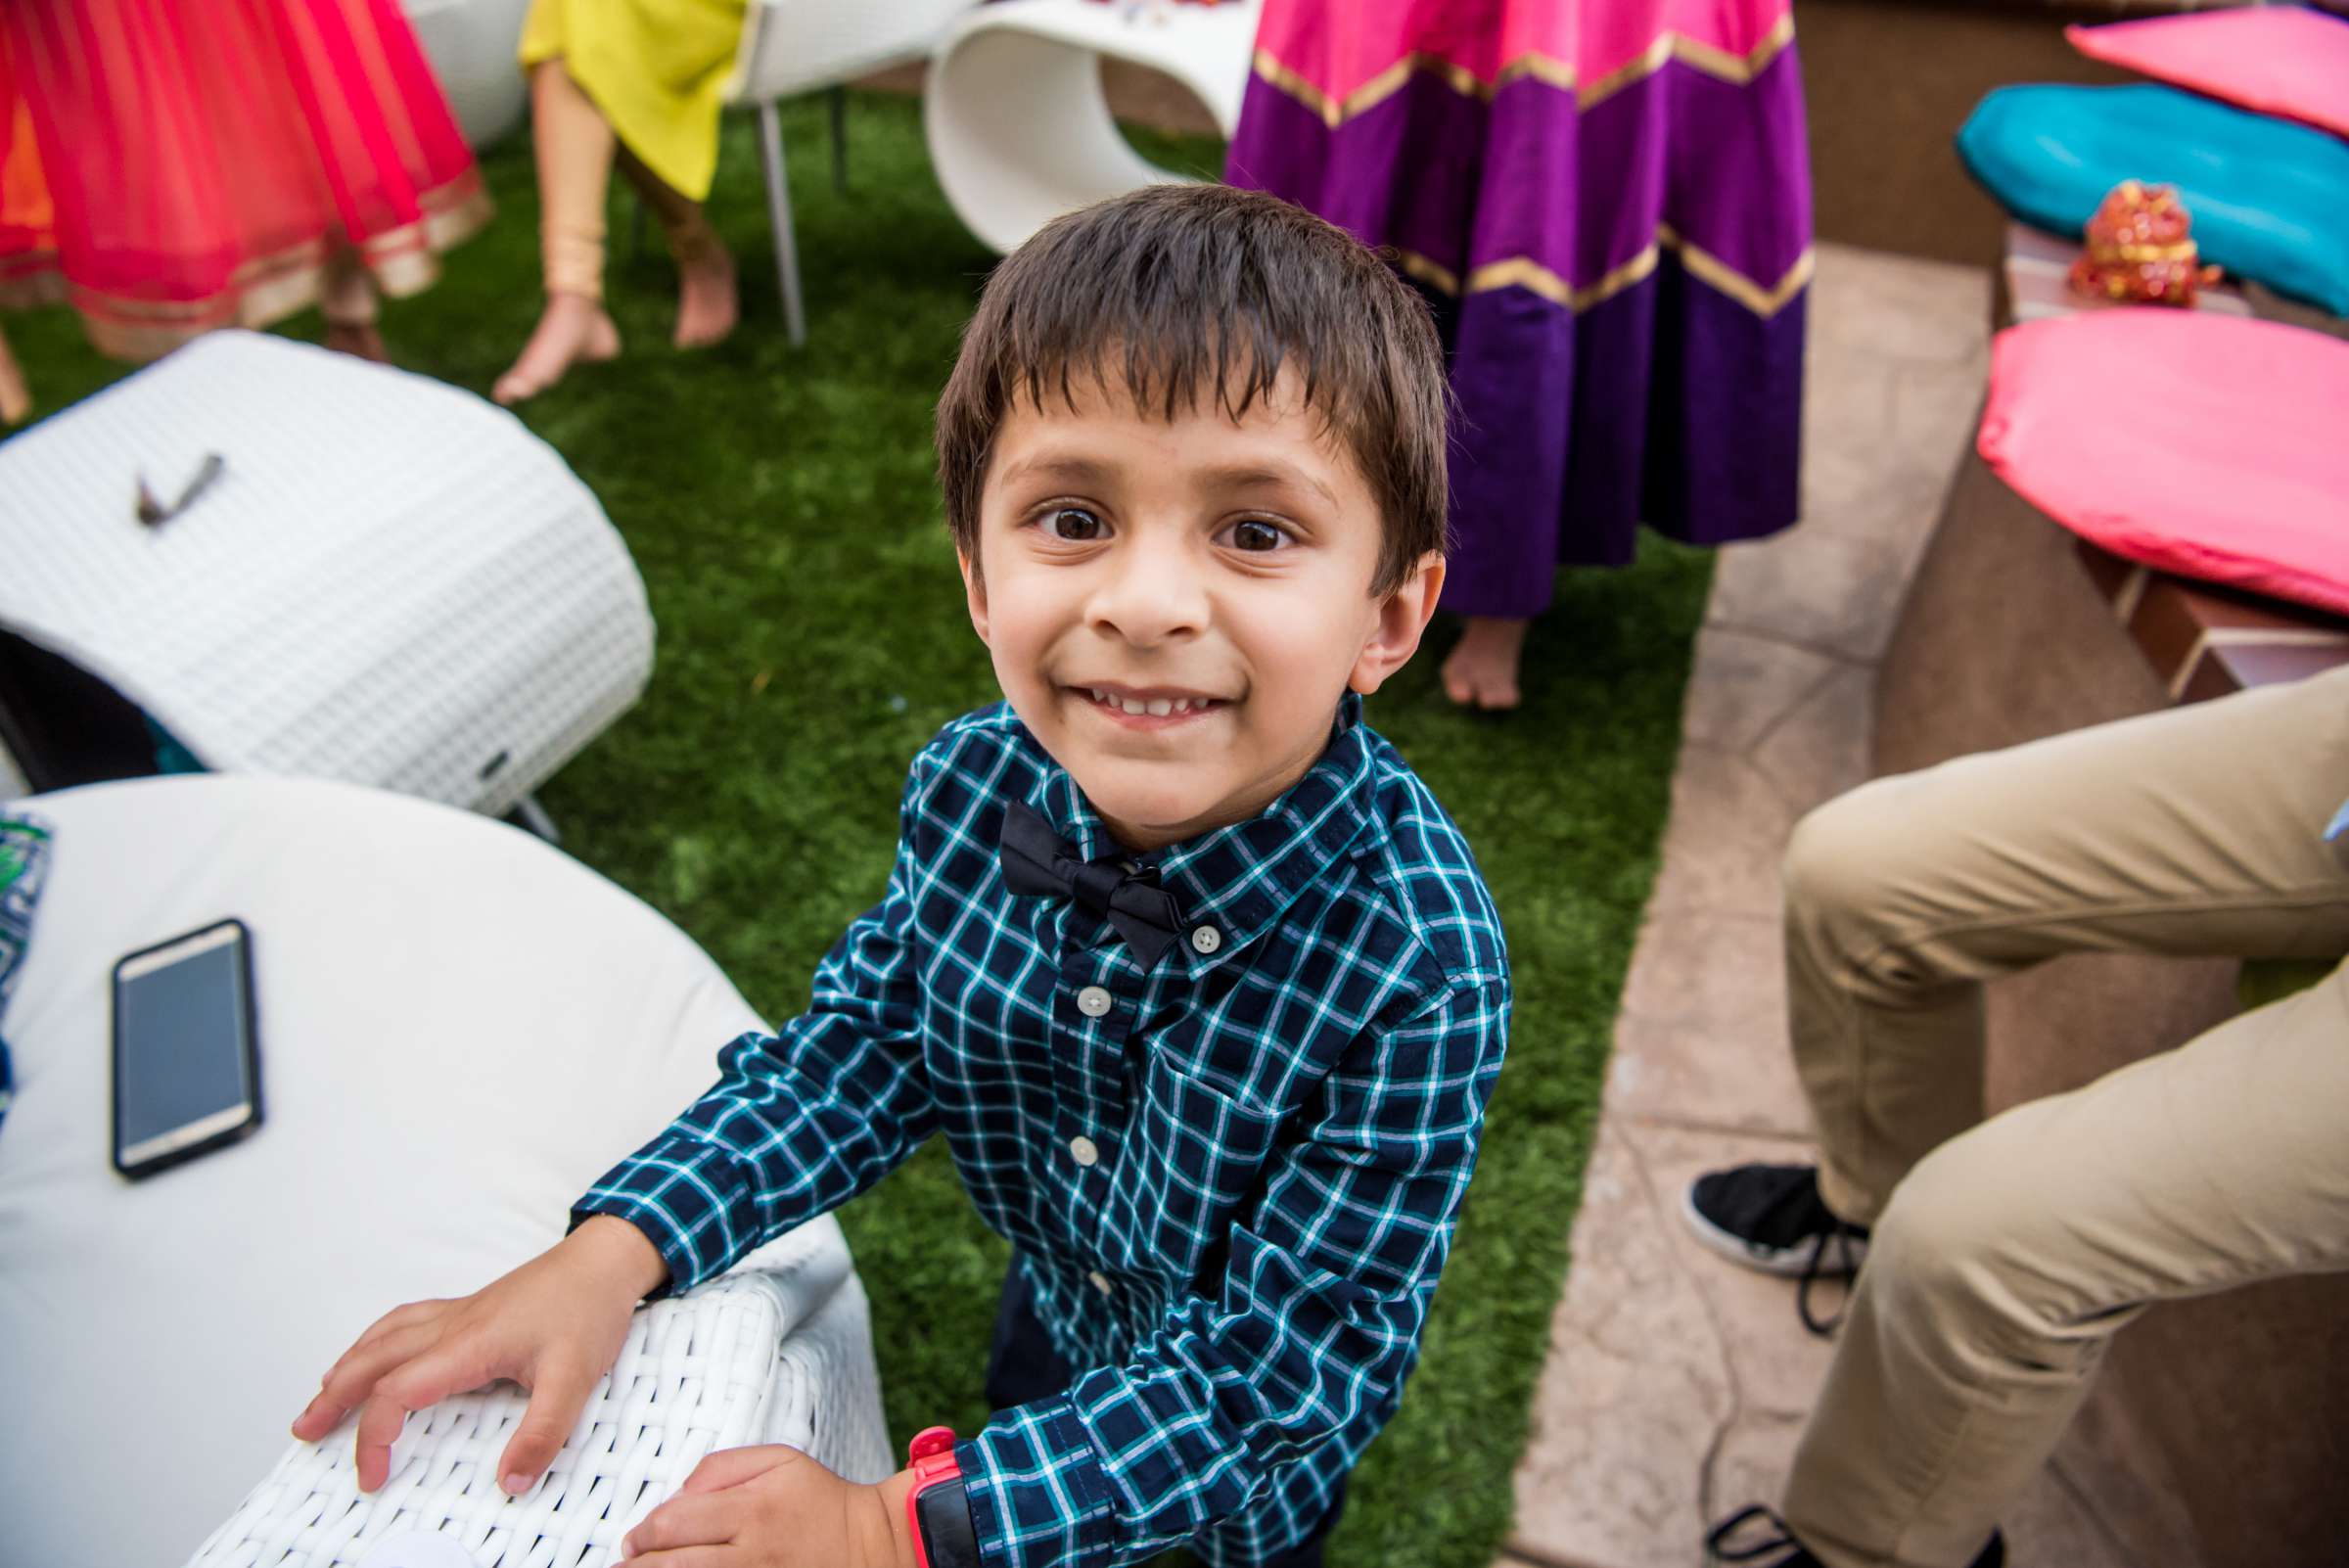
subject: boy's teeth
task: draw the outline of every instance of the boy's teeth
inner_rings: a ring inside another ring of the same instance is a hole
[[[1210,698],[1143,699],[1123,696],[1105,688],[1088,688],[1090,696],[1099,704],[1137,716],[1143,715],[1162,716],[1207,711],[1214,704]]]

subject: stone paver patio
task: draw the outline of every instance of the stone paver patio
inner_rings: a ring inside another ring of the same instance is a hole
[[[1832,1347],[1801,1329],[1790,1284],[1730,1267],[1693,1242],[1679,1214],[1683,1188],[1700,1172],[1744,1161],[1809,1159],[1807,1118],[1789,1057],[1782,986],[1778,856],[1802,813],[1868,777],[1874,674],[1951,478],[1971,438],[1988,367],[1989,273],[1821,244],[1809,322],[1803,524],[1775,539],[1723,550],[1687,693],[1664,860],[1631,965],[1564,1296],[1556,1312],[1529,1447],[1515,1478],[1518,1518],[1502,1561],[1555,1568],[1695,1568],[1707,1523],[1750,1501],[1774,1500]],[[2059,1455],[2006,1526],[2014,1568],[2131,1568]]]

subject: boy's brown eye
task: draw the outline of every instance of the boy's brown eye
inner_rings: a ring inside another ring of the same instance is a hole
[[[1236,524],[1232,535],[1234,546],[1244,551],[1267,551],[1279,549],[1286,541],[1286,535],[1273,525],[1260,521],[1248,520]]]
[[[1082,508],[1063,507],[1052,510],[1044,519],[1045,531],[1053,537],[1072,542],[1089,541],[1099,537],[1102,526],[1100,520],[1092,513]]]

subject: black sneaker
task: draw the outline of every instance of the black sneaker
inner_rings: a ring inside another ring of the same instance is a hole
[[[1708,1556],[1724,1563],[1754,1563],[1763,1568],[1825,1568],[1819,1558],[1799,1543],[1773,1509],[1757,1504],[1740,1510],[1714,1527],[1705,1540]],[[1970,1568],[2004,1568],[2004,1554],[2002,1536],[1996,1530],[1973,1561]],[[1743,1533],[1757,1538],[1732,1546],[1730,1539]]]
[[[1684,1195],[1683,1214],[1699,1241],[1743,1267],[1799,1280],[1798,1310],[1807,1329],[1821,1336],[1831,1334],[1841,1318],[1822,1320],[1813,1314],[1809,1301],[1813,1285],[1821,1278],[1849,1281],[1856,1276],[1866,1250],[1868,1229],[1837,1220],[1819,1196],[1816,1167],[1754,1164],[1709,1174],[1694,1180]]]

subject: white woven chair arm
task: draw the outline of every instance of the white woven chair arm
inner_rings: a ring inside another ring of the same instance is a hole
[[[615,1560],[625,1532],[669,1496],[711,1452],[747,1445],[787,1442],[853,1480],[873,1482],[890,1473],[861,1288],[837,1245],[785,1258],[776,1268],[746,1268],[637,1314],[614,1367],[591,1396],[577,1425],[539,1484],[522,1498],[508,1498],[497,1483],[496,1462],[527,1407],[528,1395],[510,1383],[456,1397],[411,1416],[393,1451],[390,1480],[372,1496],[357,1491],[351,1422],[315,1444],[295,1444],[231,1517],[196,1551],[188,1568],[347,1568],[380,1541],[422,1533],[447,1537],[480,1568],[573,1568]]]

